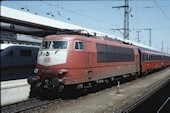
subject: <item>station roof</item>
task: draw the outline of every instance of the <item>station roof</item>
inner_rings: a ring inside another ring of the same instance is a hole
[[[1,21],[0,19],[1,25],[1,30],[13,32],[23,34],[30,35],[34,36],[43,37],[47,35],[62,33],[67,32],[73,32],[77,30],[82,30],[86,31],[90,34],[92,35],[96,34],[96,36],[106,36],[113,39],[123,41],[137,46],[143,48],[147,48],[147,50],[157,51],[161,52],[160,51],[154,48],[141,44],[129,40],[125,40],[122,38],[118,37],[108,34],[90,29],[83,27],[71,24],[56,20],[29,13],[3,6],[0,6],[1,12],[1,17],[0,15]]]
[[[58,32],[70,32],[74,30],[85,30],[92,34],[96,33],[101,35],[105,35],[106,34],[97,31],[86,28],[79,26],[71,24],[56,20],[44,17],[26,12],[25,12],[18,10],[10,8],[3,6],[1,6],[1,26],[2,30],[24,34],[36,36],[40,36],[43,37],[47,35],[54,34],[55,34]]]
[[[21,11],[6,7],[2,6],[1,7],[1,29],[5,31],[15,32],[17,33],[29,35],[43,37],[47,35],[54,34],[56,34],[57,31],[61,31],[66,28],[66,26],[70,26],[68,23],[67,25],[63,22],[60,22],[56,20],[51,19],[36,15]]]

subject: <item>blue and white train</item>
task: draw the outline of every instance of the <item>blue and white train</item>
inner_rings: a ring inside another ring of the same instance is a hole
[[[14,44],[1,44],[0,54],[1,56],[1,81],[15,80],[20,79],[24,79],[34,75],[34,71],[33,71],[36,66],[36,59],[39,47],[37,46],[28,45]]]

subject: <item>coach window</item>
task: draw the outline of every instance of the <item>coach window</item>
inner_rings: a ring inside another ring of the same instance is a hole
[[[141,57],[141,61],[144,61],[144,54],[142,54]]]
[[[75,41],[75,42],[74,46],[75,44],[74,49],[77,50],[84,50],[84,43],[81,41]]]
[[[149,61],[149,55],[147,53],[146,57],[146,61]]]
[[[144,54],[144,61],[146,61],[146,54]]]

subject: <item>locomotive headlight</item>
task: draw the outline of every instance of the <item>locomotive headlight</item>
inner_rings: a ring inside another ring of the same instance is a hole
[[[62,75],[68,72],[66,69],[61,69],[57,72],[61,75]]]
[[[34,71],[35,74],[37,74],[39,70],[40,69],[35,68]]]

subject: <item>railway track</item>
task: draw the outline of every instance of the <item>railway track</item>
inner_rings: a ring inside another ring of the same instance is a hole
[[[28,112],[26,113],[30,112],[30,113],[42,111],[44,107],[45,108],[46,108],[52,105],[52,104],[56,104],[55,105],[59,103],[60,101],[61,103],[61,99],[51,100],[53,101],[47,100],[42,100],[38,98],[33,98],[31,99],[17,103],[1,107],[1,113],[17,113],[21,112],[23,113]]]
[[[136,99],[136,98],[132,100],[128,103],[123,106],[118,110],[117,110],[113,113],[129,113],[130,112],[136,107],[142,103],[150,97],[159,90],[163,87],[169,82],[170,82],[170,76],[168,79],[160,81],[159,84],[156,84],[150,89],[151,90],[147,92],[142,96]]]

